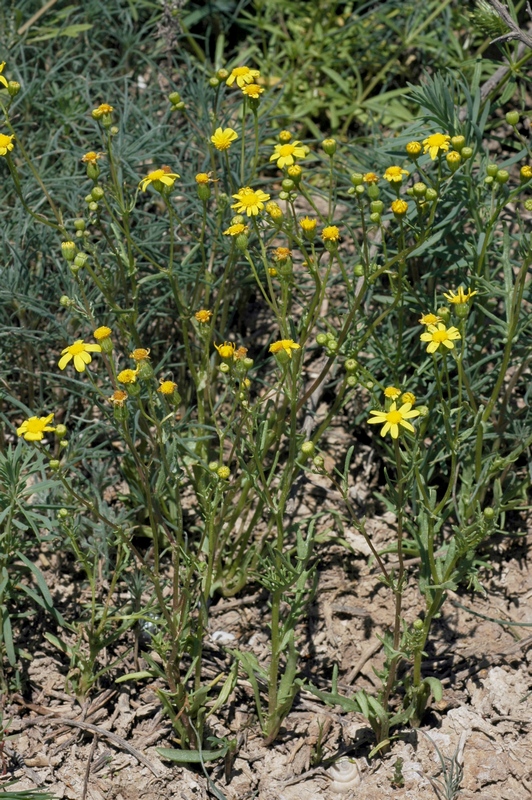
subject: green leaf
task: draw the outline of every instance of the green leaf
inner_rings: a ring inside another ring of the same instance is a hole
[[[157,753],[163,758],[177,763],[188,764],[186,763],[200,764],[204,762],[214,761],[224,757],[229,750],[229,746],[225,746],[218,750],[191,750],[189,751],[166,748],[156,748]]]

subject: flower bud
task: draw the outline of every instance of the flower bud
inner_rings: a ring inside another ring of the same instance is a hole
[[[485,519],[489,521],[494,519],[495,515],[495,510],[491,507],[485,507],[483,511],[483,515]]]
[[[459,151],[453,150],[446,154],[446,161],[452,173],[456,172],[460,166],[462,161]]]
[[[355,193],[360,196],[364,194],[365,192],[365,186],[363,185],[359,185],[355,187]]]
[[[302,444],[300,449],[302,454],[305,458],[309,457],[313,455],[315,451],[315,444],[311,441],[307,441]]]
[[[427,200],[427,201],[432,202],[437,200],[438,198],[438,193],[435,189],[429,188],[428,188],[425,196]]]
[[[532,212],[532,199],[530,198],[524,202],[524,206],[527,211]]]
[[[363,174],[359,173],[352,173],[350,177],[350,179],[354,187],[363,184],[364,181]]]
[[[226,374],[230,372],[230,365],[224,362],[221,362],[219,366],[219,371],[223,373],[224,374]]]
[[[384,204],[382,201],[378,200],[376,201],[372,201],[370,204],[370,210],[372,213],[376,213],[381,214],[384,210]]]
[[[398,200],[393,201],[391,205],[391,209],[394,215],[399,219],[405,216],[408,210],[408,203],[400,199],[396,199]]]
[[[84,220],[80,218],[78,218],[74,220],[74,228],[78,231],[84,231],[86,226],[86,224]]]
[[[249,238],[247,234],[242,233],[237,236],[235,240],[236,248],[242,252],[245,252],[248,248],[248,242]]]
[[[60,461],[56,459],[53,459],[49,461],[49,465],[50,469],[54,471],[58,471],[60,468]]]
[[[288,192],[292,191],[295,187],[295,184],[293,180],[289,178],[283,180],[281,184],[283,191]]]
[[[60,519],[66,519],[69,515],[69,511],[65,508],[63,507],[57,510],[57,517]]]
[[[115,404],[113,408],[113,416],[116,422],[122,422],[126,420],[128,416],[129,412],[127,405],[123,405]],[[128,394],[130,393],[128,388]]]
[[[491,163],[489,164],[488,164],[486,168],[486,172],[488,176],[495,177],[498,171],[498,166],[495,164]]]
[[[347,376],[346,380],[346,384],[349,388],[353,388],[357,386],[358,384],[358,378],[356,375],[352,374]]]
[[[371,214],[370,215],[370,219],[371,223],[375,224],[379,224],[381,221],[381,214],[379,213],[373,213]]]
[[[62,253],[65,259],[70,262],[74,260],[75,256],[76,256],[77,248],[75,243],[71,241],[64,241],[61,245]]]
[[[368,197],[369,195],[370,200],[376,200],[378,199],[380,195],[380,191],[379,187],[375,184],[370,184],[367,189]]]
[[[99,208],[99,207],[97,202],[90,202],[88,205],[89,210],[92,212],[97,212]]]
[[[21,88],[21,86],[19,82],[15,81],[9,81],[7,87],[8,93],[10,97],[15,97],[19,92]]]
[[[419,411],[419,415],[420,417],[424,417],[428,416],[429,412],[429,408],[426,406],[418,406],[417,409]]]
[[[507,170],[498,170],[495,176],[495,178],[496,182],[502,185],[508,182],[510,176]]]
[[[100,200],[104,197],[104,190],[99,186],[95,186],[92,190],[90,194],[91,194],[92,200],[96,201],[96,202]]]
[[[68,308],[72,306],[74,302],[68,296],[64,295],[60,297],[59,303],[61,307]]]
[[[457,135],[452,137],[450,141],[452,148],[460,153],[464,147],[466,143],[465,137],[461,135]]]
[[[469,307],[467,303],[458,303],[460,304],[455,304],[453,310],[456,316],[460,319],[466,319],[469,313]]]
[[[473,149],[470,147],[464,147],[460,150],[460,154],[463,160],[467,160],[473,156]]]
[[[355,372],[357,369],[358,365],[356,360],[352,358],[345,360],[345,362],[344,367],[347,373],[348,372]]]
[[[364,272],[364,267],[363,265],[359,263],[354,266],[353,271],[355,277],[363,277],[365,273]],[[371,217],[378,216],[380,221],[380,214],[372,214]]]
[[[59,439],[63,439],[67,434],[67,428],[64,424],[60,424],[56,426],[55,427],[55,434]]]
[[[171,104],[175,105],[180,102],[181,98],[180,93],[176,91],[175,91],[168,95],[168,99]]]
[[[332,138],[326,138],[322,143],[322,148],[327,155],[331,157],[335,154],[337,147],[336,141]]]
[[[442,306],[437,309],[436,314],[439,318],[440,317],[445,324],[449,324],[448,323],[450,319],[450,311],[448,307],[446,307]]]
[[[416,197],[423,197],[426,195],[428,186],[422,182],[418,182],[413,185],[413,192]]]
[[[97,163],[88,163],[86,169],[86,173],[88,178],[92,180],[97,180],[100,174],[100,168]]]
[[[81,268],[85,266],[87,262],[89,257],[86,253],[78,252],[75,257],[73,263],[75,267]]]
[[[217,88],[220,84],[220,80],[216,77],[211,77],[208,82],[210,87],[213,88]]]
[[[406,190],[406,194],[411,197],[415,196],[414,195],[414,191],[413,187],[408,187]]]
[[[316,337],[316,341],[318,345],[323,346],[327,345],[328,339],[328,338],[327,334],[323,333],[319,333]]]
[[[520,120],[520,115],[518,111],[514,110],[513,111],[507,112],[505,116],[506,122],[510,125],[514,127],[518,125]]]
[[[226,466],[220,466],[216,471],[218,476],[221,480],[225,480],[229,479],[231,472],[230,474],[230,469]]]
[[[313,458],[313,463],[316,468],[320,470],[324,470],[324,457],[320,455],[318,455]]]
[[[488,175],[484,178],[484,182],[486,185],[490,185],[493,184],[494,180],[494,178],[493,177]]]
[[[208,201],[211,196],[211,190],[209,186],[205,184],[199,184],[197,187],[197,193],[200,200],[204,202]]]
[[[424,625],[423,621],[420,619],[416,619],[413,624],[413,628],[417,631],[421,631],[423,629]]]

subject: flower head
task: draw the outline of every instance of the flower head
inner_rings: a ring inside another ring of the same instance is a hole
[[[393,386],[389,386],[385,388],[384,393],[387,398],[394,400],[398,398],[400,396],[401,392],[399,389]]]
[[[139,182],[139,188],[144,192],[151,183],[158,182],[168,187],[172,187],[175,182],[180,176],[176,173],[172,173],[170,167],[164,166],[156,170],[149,172],[148,175]]]
[[[241,346],[240,347],[236,349],[232,357],[236,360],[241,360],[247,357],[248,348]]]
[[[442,345],[449,349],[454,349],[454,341],[460,339],[461,335],[456,327],[447,328],[442,322],[435,325],[428,325],[425,333],[421,334],[420,339],[428,343],[427,350],[428,353],[434,353]]]
[[[444,297],[451,303],[456,304],[464,304],[468,302],[472,297],[478,293],[477,291],[472,291],[469,288],[466,293],[461,285],[457,290],[455,294],[452,290],[448,293],[444,293]]]
[[[127,392],[120,390],[115,390],[111,396],[110,395],[109,401],[114,405],[122,408],[124,404],[128,398]]]
[[[264,203],[270,199],[270,195],[266,194],[261,190],[254,190],[249,187],[239,189],[238,193],[231,195],[238,201],[230,207],[235,208],[238,214],[247,214],[247,216],[253,216],[258,215],[260,211],[264,208]]]
[[[164,380],[166,381],[161,381],[160,385],[157,390],[159,392],[164,395],[170,395],[174,393],[177,388],[177,384],[170,380]]]
[[[232,358],[235,352],[235,345],[231,342],[225,342],[219,345],[214,344],[215,349],[217,350],[221,358]]]
[[[306,216],[306,217],[300,220],[299,223],[303,231],[307,234],[314,234],[316,230],[317,225],[317,221]]]
[[[6,63],[5,61],[4,61],[0,63],[0,85],[1,83],[6,89],[8,86],[8,82],[5,77],[1,74],[2,73]]]
[[[106,326],[101,326],[96,329],[93,333],[94,338],[98,341],[108,338],[112,334],[112,330]]]
[[[7,153],[12,151],[14,147],[13,141],[15,137],[12,135],[0,134],[0,156],[4,156],[8,154]]]
[[[265,209],[266,211],[273,220],[277,220],[282,218],[283,214],[282,210],[278,204],[274,201],[271,201],[266,204]]]
[[[92,165],[96,165],[97,161],[106,155],[103,153],[99,153],[92,151],[88,151],[90,152],[85,153],[81,160],[82,162],[91,164]]]
[[[199,173],[195,175],[195,180],[198,185],[203,185],[208,184],[211,180],[208,173]]]
[[[273,256],[275,261],[279,262],[280,261],[284,261],[288,259],[292,255],[292,251],[288,248],[284,247],[277,247],[274,251]]]
[[[127,369],[123,370],[117,375],[117,379],[119,383],[126,384],[132,384],[136,382],[137,375],[139,370],[138,367],[135,370],[131,369]]]
[[[208,323],[213,313],[212,311],[204,309],[200,309],[194,314],[195,318],[198,322],[203,324]]]
[[[242,88],[247,84],[254,83],[256,78],[260,77],[260,73],[257,69],[252,69],[246,66],[241,66],[233,69],[226,81],[227,86],[231,86],[236,81],[238,87]]]
[[[336,242],[339,240],[340,236],[339,230],[337,226],[332,225],[325,227],[322,231],[321,236],[324,242]]]
[[[211,137],[211,141],[219,151],[224,151],[230,148],[232,142],[238,138],[236,131],[231,128],[224,128],[218,127]]]
[[[59,368],[63,370],[72,359],[77,372],[84,372],[86,367],[92,360],[90,353],[97,352],[101,352],[102,348],[99,344],[88,344],[81,340],[76,340],[73,344],[62,350],[62,356],[58,363]]]
[[[432,160],[435,160],[440,152],[447,152],[450,146],[450,136],[445,134],[436,133],[423,140],[424,149],[423,152],[425,153],[429,152]]]
[[[95,119],[99,119],[105,115],[112,113],[114,107],[106,103],[101,103],[97,108],[92,111],[92,115]]]
[[[398,166],[392,166],[387,168],[385,172],[383,177],[391,183],[396,182],[401,183],[403,179],[402,176],[405,175],[409,175],[408,171]]]
[[[252,83],[242,87],[243,94],[254,99],[259,99],[261,94],[265,91],[263,90],[265,89],[254,83]]]
[[[435,325],[443,320],[440,317],[432,313],[428,313],[423,315],[419,320],[419,323],[425,325]]]
[[[403,404],[408,403],[412,406],[414,404],[416,400],[416,396],[411,392],[406,392],[401,395],[401,401]]]
[[[297,184],[301,179],[303,173],[303,169],[298,164],[294,164],[288,167],[287,172],[288,176],[294,180]]]
[[[521,167],[520,172],[520,177],[523,182],[530,180],[532,177],[532,166],[526,165],[525,165]]]
[[[269,350],[273,355],[283,352],[287,354],[290,359],[292,355],[292,350],[300,349],[300,345],[296,343],[291,339],[286,339],[275,342],[270,345]]]
[[[281,169],[287,166],[294,165],[294,158],[304,158],[306,154],[306,150],[299,141],[294,141],[294,142],[282,144],[276,144],[274,148],[274,152],[270,157],[270,162],[275,161],[277,162],[277,166]]]
[[[137,348],[129,355],[137,362],[143,361],[149,358],[150,349],[142,348]]]
[[[395,216],[399,217],[403,217],[407,213],[408,209],[408,203],[401,199],[397,199],[391,203],[391,209]]]
[[[420,415],[419,410],[411,410],[411,403],[404,403],[398,410],[394,401],[388,411],[371,410],[370,413],[374,416],[368,420],[368,424],[384,424],[379,434],[384,437],[389,431],[393,439],[397,439],[399,435],[399,426],[403,427],[411,432],[415,432],[414,427],[407,421]]]
[[[241,223],[237,223],[232,225],[227,229],[223,232],[223,235],[235,236],[239,236],[241,234],[247,234],[249,230],[247,226]]]
[[[371,184],[375,184],[379,181],[379,177],[376,173],[372,172],[368,172],[363,175],[363,179],[365,183]]]
[[[26,441],[41,441],[44,437],[44,432],[52,432],[56,429],[49,424],[52,420],[55,414],[51,413],[45,417],[38,417],[34,416],[23,422],[21,426],[17,428],[17,436],[23,436]]]
[[[279,141],[284,144],[285,144],[290,142],[292,138],[292,134],[290,131],[286,130],[282,130],[278,135]]]

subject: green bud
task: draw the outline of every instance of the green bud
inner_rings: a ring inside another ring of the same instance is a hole
[[[77,253],[74,259],[73,263],[76,267],[81,268],[85,266],[88,260],[89,256],[85,253],[81,252]]]
[[[370,184],[367,189],[368,197],[369,195],[370,200],[376,200],[378,199],[380,195],[380,191],[379,187],[375,184]]]
[[[227,79],[229,77],[229,73],[227,69],[223,68],[222,68],[218,70],[216,74],[218,78],[222,81]]]
[[[504,184],[508,182],[510,176],[507,170],[498,170],[495,176],[495,178],[496,182],[500,184]]]
[[[355,187],[360,185],[363,184],[364,179],[362,174],[360,173],[352,173],[350,177],[350,179],[352,183]]]
[[[353,196],[355,193],[355,187],[351,187],[347,190],[347,194],[351,196]]]
[[[59,447],[62,449],[68,447],[69,443],[67,439],[63,439],[59,441]]]
[[[464,147],[466,142],[465,137],[461,135],[451,137],[451,145],[454,150],[461,153]]]
[[[495,177],[498,171],[498,166],[495,164],[491,163],[489,164],[488,164],[486,168],[486,172],[488,176]]]
[[[416,619],[413,624],[413,626],[414,630],[419,631],[423,629],[424,625],[423,621],[420,619]]]
[[[86,226],[86,224],[84,220],[80,218],[78,218],[74,220],[74,227],[76,231],[81,232],[85,230]]]
[[[483,511],[483,515],[485,519],[489,521],[494,519],[495,515],[495,513],[494,509],[490,507],[486,507]]]
[[[173,109],[180,111],[185,109],[185,104],[182,100],[174,105]]]
[[[248,371],[253,367],[254,361],[252,358],[246,357],[241,362],[246,371]]]
[[[489,175],[484,178],[484,182],[486,185],[490,185],[493,184],[494,180],[493,176],[489,176]]]
[[[379,224],[381,221],[381,214],[377,213],[374,213],[370,214],[370,221],[374,224]]]
[[[15,97],[19,92],[21,88],[21,86],[19,82],[15,81],[9,81],[7,87],[8,93],[10,97]]]
[[[364,276],[364,267],[362,264],[358,264],[354,266],[353,271],[355,277],[360,277]]]
[[[235,241],[236,247],[239,251],[244,252],[248,249],[248,238],[249,240],[248,234],[242,233],[237,236]]]
[[[230,365],[224,362],[222,362],[221,364],[220,362],[219,368],[220,372],[226,374],[230,372]]]
[[[377,213],[382,214],[382,213],[384,209],[384,204],[382,201],[378,200],[376,201],[372,201],[370,204],[370,211],[373,213]]]
[[[231,472],[230,474],[230,469],[226,466],[220,466],[217,470],[217,474],[220,479],[225,480],[229,479]]]
[[[467,303],[455,304],[453,309],[456,316],[460,319],[466,319],[469,313],[469,307]]]
[[[322,147],[324,151],[327,155],[331,157],[335,154],[337,147],[336,141],[332,138],[326,138],[322,143]]]
[[[90,193],[93,200],[97,201],[101,200],[104,196],[104,190],[99,186],[95,186]]]
[[[358,384],[358,377],[355,375],[348,375],[346,379],[346,384],[349,388],[353,388],[357,386]]]
[[[69,512],[66,508],[62,507],[57,511],[57,515],[59,519],[65,519],[69,516]]]
[[[406,194],[409,196],[413,197],[414,195],[414,188],[412,187],[408,187],[406,190]]]
[[[437,200],[438,198],[438,192],[432,188],[428,188],[425,196],[427,200],[427,201],[432,202]]]
[[[365,192],[365,186],[363,185],[359,185],[355,187],[355,193],[360,196],[364,194]]]
[[[354,372],[357,370],[358,364],[356,360],[351,358],[345,361],[344,367],[347,372]]]
[[[428,187],[422,182],[418,182],[414,184],[413,189],[414,195],[417,197],[425,197],[427,193]]]
[[[327,334],[323,333],[319,333],[316,337],[316,341],[318,345],[323,346],[325,346],[328,342],[328,338]]]
[[[417,410],[419,411],[419,416],[422,417],[428,416],[429,412],[429,408],[426,406],[417,406]]]
[[[88,207],[91,212],[97,212],[99,208],[98,203],[96,202],[92,202],[88,204]]]
[[[211,189],[208,185],[204,184],[197,185],[197,192],[199,199],[203,202],[208,201],[211,196]]]
[[[68,296],[64,295],[62,297],[61,295],[59,302],[60,306],[65,307],[63,308],[68,308],[72,305],[74,301],[71,300]]]
[[[75,243],[71,241],[64,241],[61,245],[62,254],[66,260],[70,262],[74,260],[75,256],[76,256],[77,248]]]
[[[54,471],[58,471],[60,468],[60,461],[56,459],[53,459],[49,461],[49,465],[50,469]]]
[[[180,93],[176,91],[175,91],[168,95],[168,99],[171,104],[175,105],[179,103],[181,99]]]
[[[313,463],[316,468],[320,470],[324,469],[324,457],[320,455],[318,455],[313,458]]]
[[[209,86],[212,88],[217,88],[220,84],[220,82],[218,78],[216,77],[211,77],[209,80]]]
[[[467,160],[473,156],[473,149],[470,147],[464,147],[460,150],[460,154],[463,160]]]
[[[295,184],[293,180],[289,178],[284,178],[281,184],[283,191],[289,192],[293,190],[295,188]]]
[[[240,215],[236,215],[232,217],[231,222],[232,225],[240,224],[244,224],[246,222],[246,218],[244,216]]]
[[[443,306],[438,308],[436,312],[437,316],[441,317],[442,321],[447,325],[450,320],[450,311],[448,307]]]
[[[213,461],[209,462],[208,467],[209,471],[213,472],[217,472],[217,471],[219,467],[220,466],[218,461]]]
[[[338,342],[335,340],[331,340],[329,339],[326,346],[330,353],[335,353],[338,349]]]
[[[98,164],[87,163],[86,171],[87,177],[92,180],[97,180],[100,174],[100,168]]]
[[[64,424],[60,424],[55,427],[55,434],[59,439],[63,439],[67,434],[67,428]]]
[[[514,110],[513,111],[507,112],[505,116],[506,122],[510,125],[514,127],[518,125],[520,120],[520,115],[518,111]]]
[[[527,211],[532,211],[532,199],[528,198],[524,203],[524,206]]]
[[[290,199],[290,193],[285,191],[280,191],[279,195],[279,199],[283,201],[289,201]]]
[[[301,446],[301,452],[305,457],[309,457],[313,455],[315,451],[315,446],[313,442],[311,441],[305,441]]]

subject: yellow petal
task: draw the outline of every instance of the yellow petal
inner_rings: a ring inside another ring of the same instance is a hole
[[[62,352],[66,354],[62,356],[62,357],[58,363],[59,369],[64,370],[67,365],[72,358],[72,356],[68,351],[68,349],[67,349]]]

